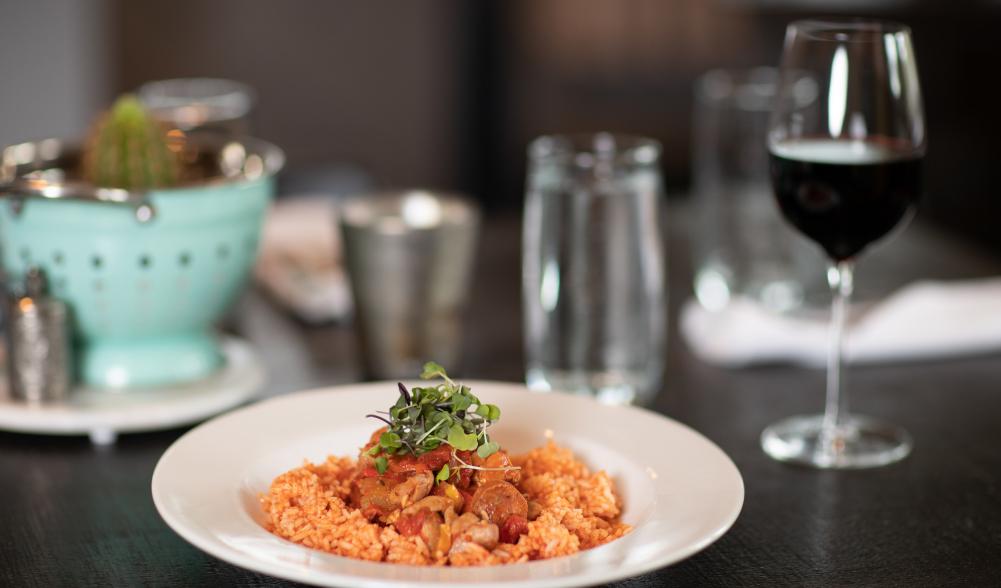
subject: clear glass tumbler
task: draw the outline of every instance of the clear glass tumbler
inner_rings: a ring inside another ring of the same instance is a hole
[[[663,190],[659,165],[660,145],[649,139],[601,133],[589,136],[544,136],[531,142],[523,232],[523,289],[528,387],[537,390],[558,390],[593,396],[604,402],[618,404],[649,402],[660,389],[664,365],[666,321],[665,304],[665,269],[661,206]]]
[[[156,118],[186,132],[217,133],[228,135],[244,135],[250,133],[250,118],[256,96],[255,91],[249,85],[233,80],[213,78],[179,78],[148,82],[138,89],[138,97]]]
[[[806,244],[806,240],[785,223],[776,207],[770,182],[766,136],[778,82],[778,69],[762,67],[747,70],[712,70],[701,76],[696,84],[693,141],[693,162],[694,222],[691,233],[695,272],[694,291],[699,302],[710,310],[720,310],[736,297],[744,297],[774,311],[783,312],[797,309],[808,293],[826,300],[822,257]],[[816,85],[801,84],[796,99],[801,103],[816,100]]]

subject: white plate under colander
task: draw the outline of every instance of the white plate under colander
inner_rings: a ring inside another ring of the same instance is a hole
[[[206,378],[192,382],[162,387],[121,390],[79,388],[64,402],[34,406],[13,400],[6,392],[0,393],[0,430],[25,433],[59,435],[88,435],[95,444],[112,444],[120,433],[160,430],[194,423],[232,408],[254,397],[265,382],[265,373],[252,346],[244,340],[228,337],[220,341],[225,363],[220,370]]]

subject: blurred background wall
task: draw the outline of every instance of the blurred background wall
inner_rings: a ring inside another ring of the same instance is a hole
[[[71,0],[34,0],[30,2],[0,0],[0,143],[6,145],[13,142],[56,136],[75,136],[83,133],[94,114],[110,100],[114,89],[115,74],[112,61],[112,8],[106,0],[75,1]]]
[[[925,93],[930,143],[926,166],[927,196],[920,214],[1001,252],[1001,199],[993,186],[1001,126],[996,104],[1001,22],[1001,0],[535,0],[478,1],[458,0],[284,0],[44,0],[27,3],[4,0],[0,26],[0,138],[4,143],[46,135],[79,134],[95,112],[113,93],[133,89],[146,80],[183,76],[223,76],[245,81],[256,88],[259,98],[253,121],[256,133],[285,147],[290,161],[288,176],[324,176],[324,170],[343,165],[362,172],[377,186],[424,186],[472,191],[492,211],[515,210],[521,205],[525,143],[546,132],[611,130],[651,135],[665,143],[664,172],[673,195],[682,196],[688,186],[693,79],[708,68],[777,64],[785,23],[795,18],[820,15],[859,15],[901,20],[912,25]]]

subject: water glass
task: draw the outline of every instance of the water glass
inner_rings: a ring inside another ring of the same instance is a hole
[[[695,221],[691,240],[695,273],[694,289],[699,303],[711,310],[721,310],[736,296],[752,300],[773,311],[784,312],[798,308],[809,294],[825,297],[821,257],[782,220],[775,206],[769,176],[766,134],[778,78],[777,69],[761,67],[747,70],[712,70],[700,77],[696,84],[692,168]],[[797,101],[816,100],[816,87],[800,84]]]
[[[544,136],[531,142],[523,232],[523,293],[528,387],[539,391],[557,390],[593,396],[606,403],[648,403],[660,389],[664,365],[666,320],[665,307],[665,265],[661,223],[662,180],[659,168],[660,145],[649,139],[600,133],[586,136]]]
[[[234,80],[211,78],[179,78],[149,82],[138,88],[138,97],[155,118],[186,132],[217,133],[229,135],[244,135],[250,132],[250,117],[255,99],[255,92],[249,85]]]

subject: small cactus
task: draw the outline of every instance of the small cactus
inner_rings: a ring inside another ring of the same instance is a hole
[[[83,155],[83,177],[96,186],[138,190],[175,186],[179,178],[179,157],[170,149],[168,137],[164,128],[147,113],[139,101],[133,95],[122,95],[115,103],[109,112],[102,115],[91,130]]]

